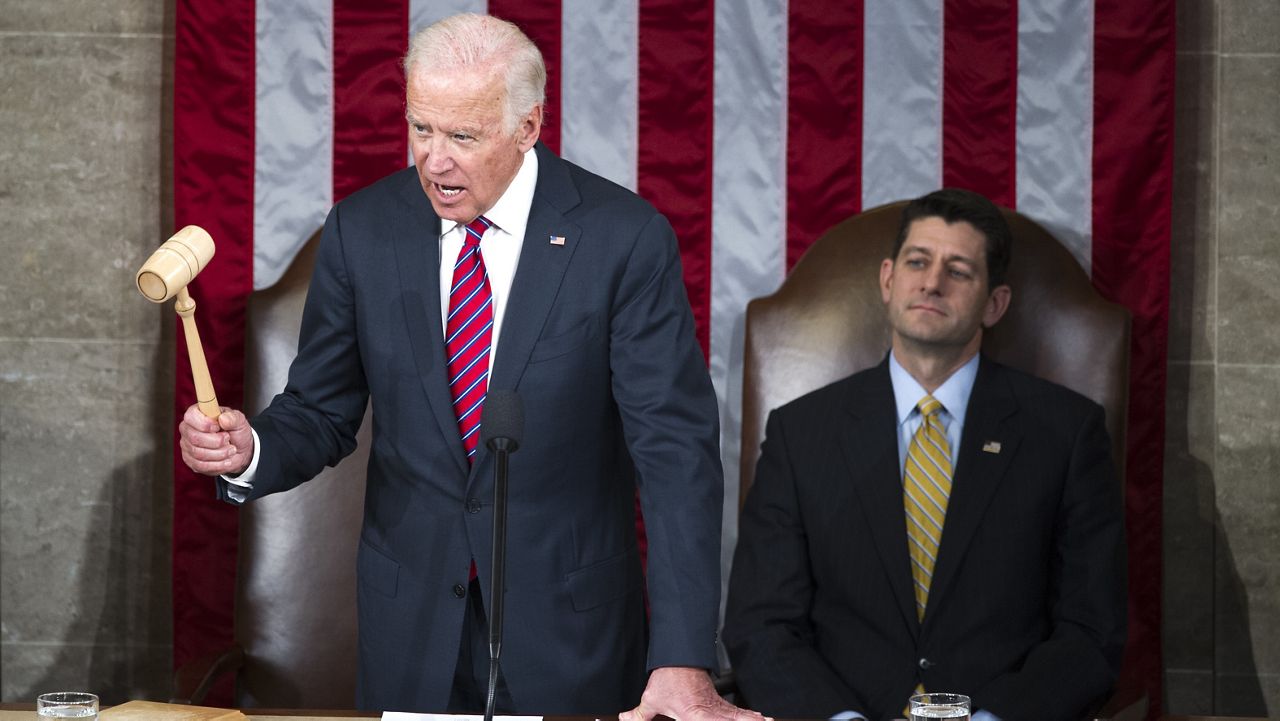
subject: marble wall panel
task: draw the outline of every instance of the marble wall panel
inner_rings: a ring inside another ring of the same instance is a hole
[[[0,32],[43,33],[70,33],[115,35],[136,34],[160,34],[165,28],[164,7],[172,2],[159,3],[136,0],[112,0],[105,2],[84,2],[80,0],[4,0],[0,5]]]
[[[1274,482],[1280,471],[1280,366],[1226,366],[1219,368],[1217,479],[1216,492],[1222,540],[1217,549],[1215,608],[1216,665],[1219,675],[1218,712],[1223,714],[1267,716],[1266,710],[1280,714],[1280,698],[1263,699],[1259,677],[1280,674],[1280,486]]]
[[[152,338],[158,333],[157,311],[134,290],[133,274],[161,240],[160,177],[161,104],[163,39],[157,36],[0,35],[0,83],[10,101],[0,104],[0,166],[6,170],[0,177],[0,244],[9,260],[0,266],[0,337],[111,338]]]
[[[1280,14],[1277,10],[1276,0],[1221,0],[1221,51],[1225,53],[1280,54]]]
[[[1215,678],[1212,671],[1176,669],[1166,662],[1165,667],[1166,671],[1164,680],[1166,697],[1164,708],[1166,713],[1182,715],[1213,715],[1213,698]]]
[[[1280,311],[1280,285],[1274,281],[1280,274],[1280,205],[1276,201],[1280,192],[1280,56],[1222,57],[1219,140],[1218,249],[1218,358],[1225,363],[1274,363],[1280,356],[1280,333],[1272,332]]]
[[[172,343],[122,343],[107,341],[7,341],[0,342],[0,368],[25,370],[5,373],[0,396],[0,545],[3,549],[3,575],[0,579],[0,607],[5,610],[0,640],[5,656],[0,694],[4,701],[24,699],[44,688],[35,684],[69,675],[68,669],[26,665],[51,655],[86,671],[76,685],[119,699],[140,688],[151,698],[162,698],[168,687],[171,635],[169,555],[171,490],[168,469],[171,447],[157,442],[171,425],[171,372],[156,372],[159,363],[172,356]],[[165,668],[165,674],[143,675],[138,669]]]
[[[128,646],[104,646],[94,645],[75,647],[63,645],[21,644],[8,644],[0,648],[0,664],[5,670],[2,681],[4,701],[14,703],[34,703],[35,696],[47,691],[91,688],[85,685],[85,679],[103,679],[98,685],[91,686],[98,692],[103,704],[112,705],[131,699],[167,700],[165,695],[156,696],[155,679],[168,677],[171,673],[171,651],[168,646],[156,647],[139,644]]]

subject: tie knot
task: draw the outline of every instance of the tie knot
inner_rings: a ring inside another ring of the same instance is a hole
[[[482,215],[476,218],[465,226],[465,234],[464,243],[471,245],[478,245],[485,232],[493,223]]]
[[[923,416],[928,417],[933,416],[943,409],[942,404],[931,395],[927,395],[918,402],[917,407]]]

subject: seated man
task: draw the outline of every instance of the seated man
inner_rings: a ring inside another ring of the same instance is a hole
[[[1005,284],[1012,234],[998,208],[976,193],[946,188],[913,201],[905,208],[891,258],[883,261],[879,281],[892,333],[891,351],[883,363],[793,401],[770,414],[754,486],[746,499],[730,584],[723,638],[746,704],[777,717],[900,717],[910,695],[921,690],[968,694],[980,716],[1004,719],[1074,719],[1109,691],[1116,677],[1125,638],[1126,590],[1122,497],[1115,478],[1101,406],[1067,389],[1000,365],[979,354],[983,333],[1008,309],[1012,290]]]

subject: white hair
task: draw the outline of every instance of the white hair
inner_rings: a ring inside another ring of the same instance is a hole
[[[488,69],[502,74],[505,84],[505,119],[508,130],[514,131],[520,119],[526,116],[535,106],[545,103],[546,70],[541,53],[531,40],[514,24],[488,15],[466,13],[447,17],[416,32],[412,37],[403,64],[407,79],[416,71],[433,71],[466,68]]]

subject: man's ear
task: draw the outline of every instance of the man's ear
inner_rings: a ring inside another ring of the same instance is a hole
[[[521,118],[517,127],[516,136],[519,150],[523,153],[532,148],[539,138],[543,113],[543,104],[536,104],[526,115]]]
[[[886,304],[890,301],[890,290],[894,269],[894,259],[887,258],[882,261],[879,277],[882,301]]]
[[[1008,309],[1011,299],[1011,288],[1007,285],[1000,285],[992,290],[987,301],[982,321],[983,327],[989,328],[995,325],[1003,316]]]

